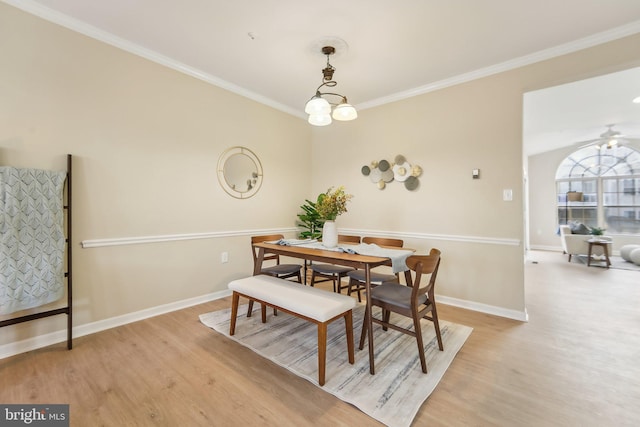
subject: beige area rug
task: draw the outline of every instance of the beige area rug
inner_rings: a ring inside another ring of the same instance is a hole
[[[473,328],[440,320],[444,351],[439,351],[433,324],[423,319],[423,333],[429,374],[422,374],[415,338],[392,330],[384,332],[379,325],[374,325],[375,375],[370,375],[367,346],[361,351],[357,349],[364,312],[364,305],[359,305],[354,311],[354,337],[356,344],[355,365],[348,364],[343,320],[331,322],[328,329],[326,382],[322,389],[355,406],[368,415],[389,426],[409,426],[422,404],[433,391],[471,332]],[[255,305],[253,317],[246,318],[246,305],[240,308],[235,333],[231,338],[266,358],[317,385],[317,326],[282,312],[274,317],[269,309],[266,325],[260,322],[259,305]],[[200,319],[203,324],[229,337],[230,308],[201,315]],[[404,327],[412,322],[408,318]],[[394,321],[405,318],[397,316]]]

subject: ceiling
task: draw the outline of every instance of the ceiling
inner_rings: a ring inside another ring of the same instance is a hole
[[[584,141],[595,139],[607,130],[607,125],[614,125],[611,129],[634,139],[640,139],[640,103],[634,103],[633,99],[640,96],[640,67],[528,93],[524,95],[523,108],[524,108],[523,135],[525,154],[530,155],[570,146],[579,147],[584,145]]]
[[[330,60],[336,71],[334,77],[338,84],[333,91],[346,95],[351,103],[361,110],[548,58],[640,32],[640,0],[446,0],[326,0],[322,1],[272,0],[0,0],[24,10],[296,116],[305,117],[303,107],[321,81],[326,59],[320,52],[322,45],[333,44],[337,50]],[[604,128],[604,118],[594,116],[592,126]]]

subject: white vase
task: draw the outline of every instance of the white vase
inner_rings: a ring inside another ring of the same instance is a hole
[[[324,222],[322,234],[322,245],[328,248],[333,248],[337,246],[338,240],[338,233],[335,221],[328,220]]]

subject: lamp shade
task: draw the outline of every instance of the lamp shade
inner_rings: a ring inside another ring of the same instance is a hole
[[[308,121],[311,125],[318,126],[324,126],[328,125],[332,123],[332,120],[330,114],[326,113],[328,114],[310,114],[308,120]]]
[[[335,120],[344,121],[348,121],[353,120],[357,118],[357,112],[355,108],[351,105],[345,102],[340,104],[334,108],[332,116]]]
[[[331,110],[331,107],[328,101],[321,97],[316,95],[308,101],[305,107],[305,112],[308,114],[318,115],[319,114],[330,114]]]

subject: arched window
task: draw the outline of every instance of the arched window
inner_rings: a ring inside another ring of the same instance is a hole
[[[571,221],[579,221],[590,227],[598,226],[607,229],[608,233],[616,234],[629,233],[640,233],[640,152],[628,147],[615,145],[609,149],[604,143],[602,147],[590,146],[579,149],[564,159],[558,168],[556,174],[557,208],[559,224],[565,224]]]

